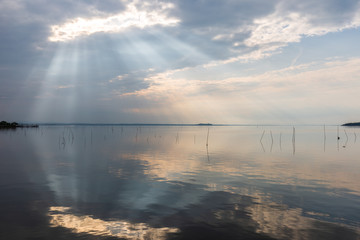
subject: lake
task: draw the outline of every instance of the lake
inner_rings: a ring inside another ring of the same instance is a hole
[[[0,239],[327,239],[360,239],[360,128],[347,128],[332,126],[216,126],[163,125],[42,125],[38,128],[27,128],[0,131]]]

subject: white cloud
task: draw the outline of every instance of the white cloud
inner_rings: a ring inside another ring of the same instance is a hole
[[[257,116],[258,120],[267,123],[283,121],[311,122],[326,121],[331,124],[337,121],[333,119],[318,119],[319,109],[322,109],[321,114],[326,115],[333,115],[345,108],[356,109],[360,107],[357,103],[360,73],[359,68],[360,58],[352,59],[334,59],[323,62],[314,62],[309,64],[297,65],[282,69],[269,71],[262,74],[239,77],[225,78],[217,80],[200,80],[190,76],[184,78],[184,74],[178,74],[182,71],[191,73],[194,69],[187,69],[165,72],[146,79],[151,83],[149,88],[134,92],[121,97],[129,97],[133,96],[151,102],[160,102],[164,103],[155,110],[162,113],[164,107],[169,111],[186,113],[185,117],[191,115],[194,119],[203,117],[212,122],[225,122],[229,123],[253,121],[252,117]],[[203,74],[207,74],[207,70],[203,68]],[[293,118],[289,119],[286,114]],[[142,108],[138,107],[140,113]]]
[[[146,2],[140,7],[133,3],[131,3],[127,6],[126,10],[118,14],[100,18],[78,18],[72,19],[63,24],[50,26],[52,34],[48,39],[51,41],[69,41],[81,36],[86,36],[100,32],[105,32],[109,33],[120,32],[132,27],[137,28],[143,28],[156,25],[167,26],[175,26],[179,21],[179,19],[173,17],[169,17],[166,12],[170,9],[174,7],[174,5],[169,3],[159,3],[150,8]]]
[[[280,1],[273,12],[267,15],[253,19],[249,24],[245,25],[241,22],[237,23],[242,27],[236,27],[224,29],[218,29],[218,33],[212,37],[212,41],[228,41],[232,44],[227,46],[239,54],[224,60],[210,62],[209,66],[225,64],[238,61],[243,61],[258,60],[281,52],[281,48],[286,47],[289,43],[300,42],[303,37],[320,36],[333,32],[338,32],[346,29],[357,28],[360,26],[360,4],[355,5],[354,9],[349,9],[343,13],[339,10],[337,15],[332,17],[331,12],[324,11],[318,14],[310,9],[311,5],[303,4],[307,7],[304,8],[289,6],[288,2]],[[316,8],[325,9],[324,3],[319,3]],[[244,38],[235,37],[240,35]],[[354,11],[353,15],[350,11]]]
[[[282,43],[299,42],[303,36],[315,36],[324,35],[330,32],[335,32],[350,28],[360,27],[360,22],[356,16],[348,22],[342,25],[335,25],[331,26],[323,25],[315,25],[312,20],[313,20],[314,16],[310,16],[299,12],[292,12],[288,13],[280,11],[278,11],[268,16],[254,20],[253,26],[250,27],[251,32],[251,36],[243,42],[249,47],[274,43]]]

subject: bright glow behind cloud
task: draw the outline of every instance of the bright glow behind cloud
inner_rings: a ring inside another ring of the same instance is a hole
[[[100,32],[105,32],[110,33],[121,32],[131,27],[142,28],[158,25],[167,26],[175,26],[179,21],[179,19],[170,17],[167,16],[166,11],[174,7],[173,4],[158,3],[155,8],[151,9],[149,8],[148,4],[143,4],[142,8],[146,10],[141,10],[134,4],[129,4],[124,12],[104,18],[79,18],[73,19],[61,25],[55,25],[51,26],[52,35],[47,40],[55,42],[62,41],[67,41],[72,40],[78,37],[85,36]]]

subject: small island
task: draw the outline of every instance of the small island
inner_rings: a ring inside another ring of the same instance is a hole
[[[209,123],[200,123],[197,125],[202,126],[211,126],[213,124]]]
[[[20,124],[16,122],[12,122],[10,123],[5,121],[1,121],[0,124],[0,129],[8,129],[23,128],[38,127],[38,125],[34,124]]]
[[[346,123],[341,126],[360,126],[360,122],[355,122],[351,123]]]

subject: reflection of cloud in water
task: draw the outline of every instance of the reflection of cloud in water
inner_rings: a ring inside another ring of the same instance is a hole
[[[144,173],[156,179],[163,179],[169,181],[183,181],[194,180],[196,175],[201,173],[203,176],[205,171],[213,174],[207,178],[207,181],[216,181],[212,183],[208,182],[204,184],[218,185],[218,180],[224,180],[224,173],[229,177],[234,177],[245,176],[250,180],[262,180],[269,183],[275,183],[279,185],[286,185],[310,187],[319,186],[325,187],[331,189],[336,189],[353,194],[360,195],[360,176],[356,171],[348,166],[337,166],[331,161],[323,163],[309,164],[309,162],[290,161],[287,157],[275,155],[273,156],[267,156],[267,161],[262,161],[265,159],[253,159],[247,158],[246,160],[236,157],[234,153],[223,153],[220,156],[213,152],[211,164],[204,163],[204,156],[200,155],[190,156],[191,152],[184,150],[176,155],[177,159],[162,158],[160,154],[127,154],[127,157],[141,161],[146,162],[147,168]],[[221,159],[219,162],[215,159]]]
[[[284,205],[279,205],[272,203],[269,205],[260,204],[252,205],[247,208],[253,220],[257,222],[258,224],[257,232],[267,234],[271,236],[283,239],[287,238],[296,239],[309,239],[307,235],[308,235],[306,230],[311,228],[311,219],[302,216],[302,209],[298,208],[289,208]]]
[[[153,228],[148,225],[144,223],[132,223],[125,221],[105,221],[100,219],[96,219],[89,215],[78,216],[70,213],[71,208],[65,207],[50,207],[49,213],[51,226],[56,227],[62,227],[71,229],[75,233],[84,233],[93,235],[104,236],[110,236],[129,239],[135,239],[139,240],[148,239],[165,239],[167,233],[174,233],[178,232],[178,228],[169,228],[165,227],[161,228]]]
[[[340,225],[314,219],[304,216],[304,214],[326,217],[329,215],[319,213],[311,212],[304,213],[301,208],[289,208],[287,205],[272,203],[265,204],[255,204],[248,207],[246,209],[250,214],[252,218],[257,224],[257,228],[256,232],[265,234],[278,239],[292,239],[296,240],[305,239],[357,239],[360,233],[357,229],[353,229]]]

